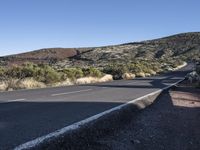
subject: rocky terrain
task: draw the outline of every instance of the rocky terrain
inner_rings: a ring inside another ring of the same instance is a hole
[[[107,131],[106,135],[101,137],[97,137],[92,141],[88,141],[79,147],[73,149],[78,149],[82,147],[81,149],[86,150],[146,150],[199,150],[200,144],[199,140],[200,136],[200,118],[199,114],[200,106],[200,89],[193,88],[190,83],[185,81],[175,88],[162,94],[157,98],[156,102],[147,108],[141,111],[136,115],[132,119],[129,123],[127,123],[120,129],[118,131],[112,132]]]
[[[158,60],[172,59],[177,58],[175,59],[190,60],[196,60],[200,58],[200,32],[194,32],[192,33],[187,33],[179,34],[163,38],[153,40],[138,42],[129,43],[118,45],[109,46],[103,47],[79,48],[48,48],[20,54],[7,56],[0,58],[1,65],[20,64],[25,62],[44,63],[53,64],[60,67],[79,66],[79,67],[84,66],[95,66],[99,67],[107,65],[108,63],[123,62],[121,63],[131,62],[139,59],[146,60],[155,60],[160,59]]]

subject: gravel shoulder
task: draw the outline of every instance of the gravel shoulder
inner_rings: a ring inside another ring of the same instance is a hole
[[[90,141],[87,145],[87,149],[91,149],[104,150],[108,149],[111,150],[135,150],[133,149],[142,150],[199,150],[200,148],[200,89],[196,89],[192,87],[187,86],[184,84],[182,84],[177,87],[160,95],[156,102],[154,104],[138,113],[138,115],[133,118],[130,123],[124,126],[124,128],[108,135],[100,138],[94,142]]]

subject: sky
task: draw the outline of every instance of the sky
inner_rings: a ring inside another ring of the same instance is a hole
[[[147,40],[184,32],[193,32],[200,31],[200,8],[199,10],[200,0],[0,0],[0,56],[19,53],[43,48],[58,47],[86,47],[110,45],[119,44],[129,42]]]

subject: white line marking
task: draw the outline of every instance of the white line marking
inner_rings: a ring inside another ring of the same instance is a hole
[[[33,140],[20,145],[15,148],[14,150],[20,150],[29,149],[34,147],[38,145],[46,140],[53,138],[55,138],[71,130],[75,130],[80,128],[81,126],[85,124],[93,121],[96,120],[101,117],[114,111],[119,110],[128,105],[137,101],[141,100],[145,98],[161,92],[175,85],[184,80],[184,79],[178,81],[177,82],[170,85],[162,89],[160,89],[156,91],[143,96],[130,101],[126,103],[113,108],[100,113],[96,115],[90,117],[78,122],[73,124],[60,129],[56,131],[43,136],[37,138]]]
[[[50,96],[56,96],[65,95],[77,93],[89,91],[93,90],[91,89],[86,89],[86,90],[72,91],[73,92],[60,93],[53,94]]]
[[[134,83],[136,82],[131,82],[129,83],[126,84],[129,85]]]
[[[104,89],[109,88],[107,87],[101,87]]]
[[[3,103],[7,103],[14,102],[23,101],[27,99],[16,99],[14,100],[8,100],[1,102]]]

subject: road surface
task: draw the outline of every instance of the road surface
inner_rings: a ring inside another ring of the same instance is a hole
[[[133,80],[125,80],[90,85],[86,85],[62,87],[28,90],[5,92],[0,93],[0,149],[11,149],[19,145],[69,125],[114,107],[150,93],[176,82],[183,78],[192,68],[192,64],[189,65],[177,71],[158,76],[143,78],[137,78]]]

